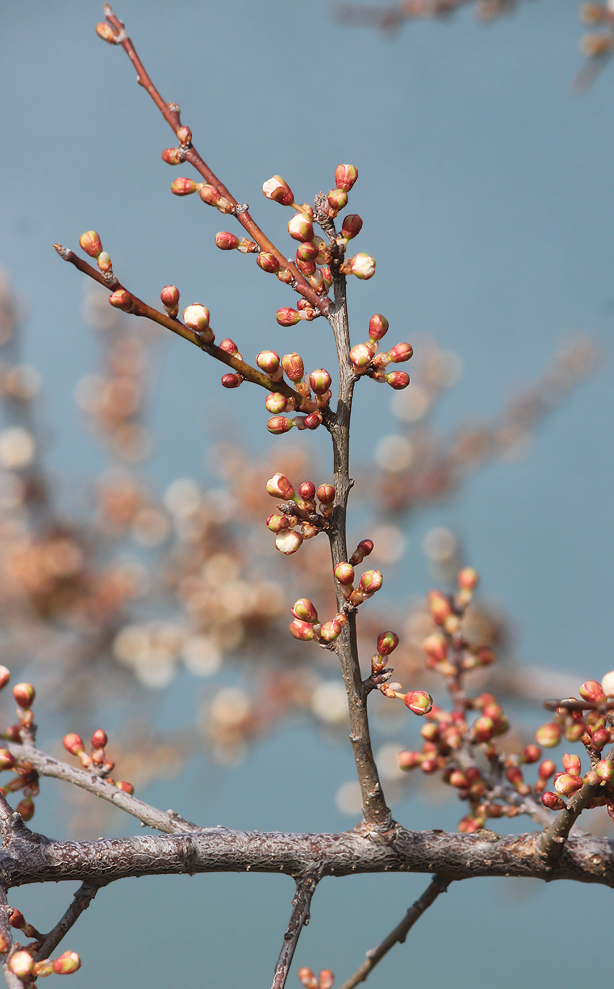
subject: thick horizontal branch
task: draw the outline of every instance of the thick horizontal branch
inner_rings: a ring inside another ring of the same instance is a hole
[[[445,881],[488,876],[570,880],[614,886],[614,842],[584,834],[570,835],[558,859],[552,866],[536,853],[537,833],[500,836],[486,830],[472,834],[409,831],[397,825],[385,837],[371,838],[363,827],[339,834],[289,834],[232,831],[221,826],[185,834],[145,836],[84,842],[39,840],[38,844],[18,837],[0,851],[0,882],[8,887],[44,881],[77,880],[99,884],[137,876],[231,872],[285,873],[295,878],[308,877],[317,870],[319,877],[391,872],[436,873]]]

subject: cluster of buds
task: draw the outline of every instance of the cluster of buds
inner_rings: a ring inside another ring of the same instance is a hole
[[[338,613],[330,620],[324,623],[320,622],[317,611],[313,603],[308,598],[301,598],[292,606],[291,611],[294,619],[289,626],[289,630],[293,637],[302,641],[310,641],[315,640],[324,645],[328,645],[334,642],[340,634],[342,629],[347,622],[347,616],[342,613]]]
[[[225,251],[232,250],[236,250],[240,253],[254,253],[258,251],[258,245],[253,241],[243,237],[238,237],[230,232],[222,231],[217,234],[215,238],[215,243],[218,248]]]
[[[14,772],[15,776],[0,788],[0,793],[5,796],[9,793],[23,791],[23,796],[16,809],[25,822],[34,816],[35,809],[33,799],[39,794],[38,774],[29,762],[17,765],[15,758],[7,748],[0,748],[0,771],[9,770]],[[0,733],[0,737],[12,742],[22,743],[25,731],[32,737],[35,730],[32,707],[35,697],[35,689],[31,683],[18,683],[13,688],[13,696],[17,704],[17,722]],[[0,690],[6,685],[10,678],[10,672],[6,667],[0,666]]]
[[[387,372],[385,369],[391,364],[402,363],[412,358],[413,349],[409,343],[400,343],[396,345],[388,352],[379,352],[379,342],[387,333],[389,326],[388,320],[380,314],[376,314],[370,318],[369,327],[369,339],[366,343],[355,345],[350,351],[350,359],[354,373],[359,376],[366,375],[379,382],[386,382],[396,390],[401,390],[409,386],[410,380],[406,372],[396,371]]]
[[[115,763],[107,758],[105,750],[108,743],[107,733],[102,729],[96,729],[91,738],[91,749],[89,755],[85,750],[83,739],[77,733],[71,732],[63,737],[63,747],[71,754],[79,758],[83,768],[97,775],[124,792],[131,794],[135,791],[132,784],[126,781],[114,781],[108,774],[113,770]]]
[[[22,981],[24,986],[34,986],[33,980],[39,977],[46,977],[53,974],[65,975],[75,973],[81,966],[81,959],[75,951],[66,951],[54,960],[48,958],[35,963],[34,958],[41,943],[38,939],[35,943],[25,948],[20,947],[11,954],[8,961],[8,968],[14,975]],[[11,925],[16,926],[13,922],[13,917],[20,912],[14,910],[11,919]],[[34,935],[25,934],[30,937]]]
[[[301,967],[297,973],[299,981],[305,989],[332,989],[334,982],[334,973],[329,969],[323,969],[317,977],[309,967]]]
[[[238,387],[244,380],[243,376],[238,373],[226,373],[221,379],[222,386],[226,388],[231,389]],[[220,349],[242,361],[243,358],[235,342],[231,338],[226,338],[219,343]]]
[[[580,42],[580,48],[583,55],[588,58],[608,57],[614,47],[614,11],[609,4],[589,2],[582,4],[580,8],[580,18],[583,23],[603,29],[597,33],[591,33],[584,35]]]
[[[282,434],[295,427],[299,429],[316,429],[323,421],[323,411],[328,408],[331,397],[331,376],[324,368],[318,369],[305,378],[303,358],[297,353],[287,354],[280,358],[274,351],[262,351],[257,355],[256,362],[259,368],[270,376],[272,388],[286,376],[300,397],[299,410],[306,414],[292,419],[279,413],[294,411],[297,405],[295,397],[288,397],[279,391],[274,390],[267,396],[265,403],[267,410],[274,414],[267,424],[268,430],[274,434]]]
[[[357,587],[354,586],[355,580],[355,566],[359,565],[364,559],[368,555],[372,552],[373,544],[371,540],[363,540],[358,546],[356,551],[348,562],[339,562],[334,569],[334,576],[341,586],[342,594],[350,607],[356,608],[380,589],[383,582],[382,573],[376,570],[367,570],[361,575]]]
[[[377,641],[377,651],[372,659],[371,666],[372,670],[371,681],[380,691],[386,697],[402,700],[407,708],[417,715],[421,716],[431,712],[433,705],[433,700],[430,694],[425,691],[418,690],[403,692],[402,684],[389,682],[389,678],[394,670],[385,668],[388,658],[399,644],[399,636],[390,629],[379,634]]]
[[[107,282],[111,283],[114,281],[114,277],[110,255],[103,249],[100,236],[96,231],[90,230],[82,234],[79,239],[80,246],[87,255],[97,260],[98,267]]]
[[[281,552],[287,555],[295,553],[305,540],[315,536],[326,528],[334,507],[335,489],[331,484],[323,484],[316,488],[312,481],[302,482],[298,487],[298,495],[286,475],[277,473],[267,481],[266,490],[272,497],[282,499],[283,503],[278,506],[279,512],[268,517],[266,521],[267,526],[276,535],[275,546]],[[319,503],[319,511],[315,500]]]
[[[188,149],[192,142],[192,133],[189,127],[182,125],[176,130],[176,136],[179,142],[179,147],[175,148],[166,148],[162,153],[162,158],[168,165],[175,165],[183,163]]]

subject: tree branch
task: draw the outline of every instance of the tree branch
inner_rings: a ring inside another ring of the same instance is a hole
[[[4,884],[0,884],[0,940],[1,942],[0,953],[2,968],[6,984],[9,989],[24,989],[23,982],[8,968],[8,960],[12,951],[13,945],[12,929],[9,920],[9,907],[7,897],[7,889]]]
[[[317,883],[313,878],[297,879],[295,896],[292,902],[293,907],[290,920],[284,937],[284,941],[274,973],[272,989],[284,989],[291,964],[300,935],[304,926],[308,925],[311,900],[315,891]]]
[[[73,901],[59,922],[46,937],[34,957],[35,962],[41,961],[48,958],[67,933],[74,925],[84,911],[88,908],[98,891],[106,883],[90,884],[84,882],[75,894]]]
[[[366,960],[354,974],[339,989],[352,989],[360,983],[366,980],[371,971],[395,944],[404,942],[409,931],[425,911],[436,899],[440,894],[447,891],[449,881],[443,880],[436,874],[432,879],[430,884],[418,900],[408,909],[404,918],[376,948],[368,952]]]

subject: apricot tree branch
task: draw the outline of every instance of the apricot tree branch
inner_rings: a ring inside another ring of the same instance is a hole
[[[37,962],[48,958],[62,940],[68,931],[72,928],[83,912],[87,909],[101,887],[106,883],[93,884],[84,882],[74,895],[73,901],[58,923],[46,937],[34,957],[34,961]]]
[[[272,989],[284,989],[291,964],[300,935],[304,926],[308,925],[311,900],[315,891],[317,883],[313,878],[297,879],[295,896],[292,902],[293,907],[288,927],[284,936],[284,940],[274,974]]]
[[[407,911],[403,919],[377,947],[368,952],[365,961],[354,974],[339,989],[352,989],[361,982],[365,981],[372,970],[378,963],[397,943],[401,944],[405,942],[407,934],[428,907],[432,905],[438,896],[447,890],[449,882],[435,875],[427,888],[420,897]]]
[[[13,944],[12,930],[9,920],[9,907],[7,897],[7,889],[5,885],[0,883],[0,956],[4,977],[8,989],[24,989],[23,982],[9,969],[8,962],[12,950]]]

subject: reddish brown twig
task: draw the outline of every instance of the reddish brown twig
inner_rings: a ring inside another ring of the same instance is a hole
[[[34,958],[35,962],[47,959],[63,939],[66,934],[74,925],[81,915],[89,906],[104,883],[93,884],[84,882],[74,895],[73,901],[59,922],[44,939]]]
[[[284,938],[283,944],[275,970],[271,989],[284,989],[289,971],[298,941],[303,928],[309,921],[310,904],[317,885],[314,879],[309,878],[297,880],[295,897],[292,902],[293,907],[290,920]]]

